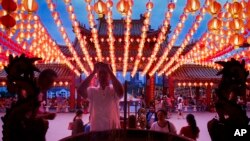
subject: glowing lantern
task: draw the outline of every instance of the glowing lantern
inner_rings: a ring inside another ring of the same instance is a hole
[[[222,26],[222,21],[215,17],[209,21],[208,24],[208,28],[210,32],[217,32]]]
[[[99,1],[95,3],[94,6],[94,11],[97,13],[99,17],[103,17],[103,15],[107,13],[107,5],[101,0],[97,0]]]
[[[247,43],[250,44],[250,36],[248,36],[247,39]]]
[[[150,0],[149,3],[148,1],[146,5],[147,9],[147,10],[151,11],[154,5]]]
[[[242,5],[238,2],[235,2],[231,4],[229,10],[229,11],[232,15],[233,17],[237,17],[241,14],[243,9]]]
[[[232,30],[240,30],[244,25],[244,21],[242,19],[236,18],[237,19],[232,19],[234,20],[230,21],[229,26]]]
[[[117,3],[116,7],[119,12],[124,16],[126,16],[129,10],[129,6],[130,6],[128,1],[122,0],[121,0]]]
[[[172,12],[175,8],[175,3],[169,3],[168,6],[169,11],[171,11]]]
[[[187,0],[186,9],[187,7],[188,12],[194,13],[195,12],[200,8],[200,1],[198,0]]]
[[[249,31],[250,29],[250,18],[248,18],[246,22],[246,26],[245,26]]]
[[[72,1],[70,0],[64,0],[65,3],[68,4]]]
[[[107,6],[110,7],[114,6],[113,5],[113,4],[112,0],[108,0],[107,2]]]
[[[37,11],[38,7],[38,5],[36,1],[34,0],[24,0],[23,3],[24,9],[30,13],[35,12]]]
[[[8,13],[7,15],[0,17],[0,21],[3,26],[4,24],[4,27],[8,29],[14,27],[16,23],[15,19],[10,15]]]
[[[92,0],[85,0],[86,3],[91,3]]]
[[[246,9],[245,7],[246,11],[246,15],[250,18],[250,1],[248,0],[247,4],[246,5]]]
[[[218,1],[213,1],[207,8],[207,10],[211,15],[215,15],[219,13],[221,11],[221,7],[220,3],[216,2]]]
[[[244,43],[244,36],[241,34],[235,33],[237,34],[232,35],[229,40],[231,44],[232,45],[233,45],[237,48],[238,47]]]

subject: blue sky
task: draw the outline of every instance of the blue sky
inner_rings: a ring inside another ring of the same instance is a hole
[[[54,40],[59,44],[65,44],[57,28],[51,15],[50,11],[47,6],[46,0],[36,0],[39,4],[39,8],[37,12],[48,31]],[[167,4],[171,0],[150,0],[154,3],[154,7],[152,11],[152,17],[150,20],[151,28],[156,29],[163,23],[165,13],[168,9],[167,8]],[[60,13],[60,17],[71,41],[74,42],[75,36],[72,30],[72,26],[70,20],[69,22],[69,17],[64,4],[62,0],[52,0],[56,5],[56,10]],[[86,6],[84,0],[72,0],[72,5],[74,6],[77,19],[80,23],[85,24],[88,26]],[[134,0],[133,12],[132,17],[134,19],[138,19],[146,10],[146,4],[149,0]],[[183,11],[183,9],[186,3],[186,0],[178,0],[176,5],[177,5],[171,20],[172,32],[175,28],[175,27],[179,21],[179,18]],[[175,45],[180,45],[187,32],[191,26],[195,18],[196,14],[189,14],[188,18],[185,24],[184,28],[176,42]],[[195,40],[198,40],[202,34],[206,31],[207,23],[211,17],[208,13],[206,15],[194,37]],[[118,0],[114,0],[113,13],[113,19],[119,19],[123,16],[117,12],[116,7]],[[227,1],[225,0],[219,0],[220,3],[223,4]],[[203,5],[205,0],[201,0],[201,6]],[[98,0],[92,0],[92,4]],[[97,19],[97,15],[96,16]]]

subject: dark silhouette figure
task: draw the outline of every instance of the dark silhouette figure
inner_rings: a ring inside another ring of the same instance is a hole
[[[180,131],[180,135],[183,135],[187,137],[191,138],[195,140],[198,138],[200,130],[199,129],[197,126],[195,118],[193,114],[188,114],[186,117],[186,118],[188,125],[189,126],[182,127]]]
[[[78,134],[79,133],[83,133],[84,131],[84,124],[82,120],[83,113],[82,110],[77,110],[77,111],[74,118],[73,119],[73,124],[72,135]]]
[[[237,104],[237,97],[242,97],[245,105],[246,103],[246,83],[247,77],[249,73],[245,68],[245,61],[239,62],[232,58],[230,61],[226,62],[220,61],[215,63],[222,65],[223,69],[216,74],[218,75],[222,75],[222,78],[215,92],[216,93],[215,104],[216,111],[218,115],[219,119],[215,119],[215,118],[208,122],[208,130],[211,137],[212,141],[217,141],[228,140],[232,141],[235,140],[239,140],[243,141],[247,138],[247,134],[245,137],[241,137],[237,138],[234,133],[235,133],[236,129],[247,129],[249,132],[249,125],[248,127],[249,119],[247,116],[246,111],[241,105]]]
[[[41,100],[39,96],[44,94],[41,92],[48,90],[49,87],[53,85],[54,79],[58,76],[53,70],[49,69],[42,71],[41,74],[45,77],[39,77],[37,82],[34,76],[34,72],[40,72],[38,68],[34,64],[35,61],[40,60],[39,58],[28,58],[23,54],[19,57],[13,57],[11,54],[9,57],[9,62],[8,66],[5,66],[5,70],[7,74],[7,86],[8,92],[12,94],[13,96],[17,95],[17,102],[13,103],[10,108],[6,109],[6,114],[1,118],[3,122],[3,136],[2,140],[5,141],[45,141],[45,135],[47,131],[48,127],[48,119],[55,119],[55,113],[45,113],[40,111],[39,108],[41,104]]]

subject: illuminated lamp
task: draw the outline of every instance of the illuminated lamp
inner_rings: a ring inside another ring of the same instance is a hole
[[[213,86],[213,82],[210,82],[210,86],[212,87]]]
[[[232,20],[231,20],[229,24],[230,29],[235,30],[240,30],[244,25],[244,21],[241,19],[237,18]]]
[[[232,17],[236,18],[237,17],[241,14],[243,9],[242,5],[238,2],[233,2],[230,6],[229,11],[232,15]]]
[[[107,7],[106,2],[105,4],[102,0],[98,0],[94,5],[94,11],[97,13],[100,18],[104,16],[103,15],[107,13]]]
[[[149,1],[150,2],[147,2],[146,6],[147,10],[151,11],[154,6],[153,2]]]
[[[92,0],[85,0],[86,3],[91,3]]]
[[[14,27],[16,23],[15,19],[10,15],[8,13],[7,15],[0,17],[0,22],[4,27],[8,29]]]
[[[200,8],[200,1],[198,0],[187,0],[186,9],[187,7],[188,12],[194,13],[195,12]]]
[[[169,3],[168,6],[169,11],[171,11],[172,12],[175,8],[175,3]]]
[[[246,24],[245,26],[249,31],[250,29],[250,17],[246,20]]]
[[[216,33],[222,26],[222,21],[215,17],[209,21],[208,24],[208,30],[211,32],[215,32]]]
[[[108,0],[107,2],[107,6],[110,7],[114,6],[113,5],[113,4],[112,0]]]
[[[244,40],[244,36],[241,34],[236,33],[232,35],[229,40],[232,46],[233,44],[235,47],[236,48],[237,48],[243,44],[245,39]]]
[[[17,4],[12,0],[2,0],[1,4],[3,9],[7,11],[9,13],[15,11],[17,8]]]
[[[213,1],[209,6],[208,4],[207,10],[211,15],[215,15],[219,13],[221,10],[221,4],[216,1]]]
[[[245,10],[246,9],[245,13],[246,11],[246,16],[250,18],[250,1],[248,0],[247,4],[246,5],[246,6]]]
[[[250,36],[248,36],[247,39],[247,43],[250,44]]]
[[[117,4],[116,7],[118,11],[123,15],[121,16],[126,16],[129,10],[129,2],[124,0],[120,0]]]
[[[65,3],[68,4],[72,1],[70,0],[64,0]]]
[[[24,0],[23,3],[24,8],[28,13],[32,13],[37,11],[38,9],[38,5],[36,1],[34,0]]]

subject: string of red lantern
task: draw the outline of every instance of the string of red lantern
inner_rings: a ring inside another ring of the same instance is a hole
[[[1,31],[0,32],[0,38],[1,36],[0,41],[0,43],[4,46],[5,46],[14,51],[18,53],[19,54],[24,53],[26,56],[31,57],[32,57],[31,53],[26,50],[25,50],[18,44],[11,39],[4,33]]]
[[[14,18],[11,15],[11,13],[17,9],[17,4],[12,0],[2,0],[1,4],[3,9],[7,12],[7,14],[1,17],[0,18],[0,23],[7,29],[9,29],[15,26],[16,22]]]

